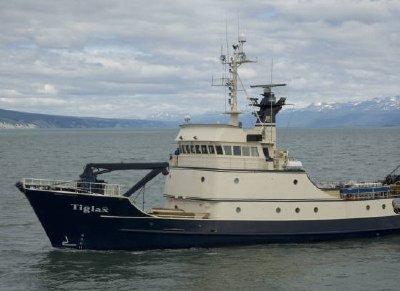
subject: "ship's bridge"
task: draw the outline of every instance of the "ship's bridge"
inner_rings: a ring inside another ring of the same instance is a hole
[[[283,169],[287,158],[287,152],[283,152],[277,153],[275,146],[276,139],[274,126],[266,127],[261,127],[257,126],[251,129],[244,129],[238,126],[234,126],[225,124],[183,124],[177,136],[176,140],[180,150],[172,157],[171,166],[186,167],[226,168],[264,170]]]

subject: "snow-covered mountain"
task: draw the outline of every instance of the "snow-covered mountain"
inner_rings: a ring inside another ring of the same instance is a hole
[[[400,126],[400,96],[390,97],[375,98],[364,101],[357,101],[342,103],[337,102],[315,103],[301,109],[285,110],[277,116],[278,125],[292,127],[347,127],[392,126]]]
[[[345,110],[348,111],[366,112],[367,111],[387,111],[400,110],[400,95],[395,97],[379,97],[364,101],[355,101],[343,103],[335,102],[328,102],[314,103],[302,109],[299,109],[299,111],[305,111],[322,112],[338,110],[339,111]]]
[[[400,96],[394,97],[383,97],[362,101],[314,103],[304,108],[294,109],[287,107],[280,112],[277,117],[277,122],[278,126],[289,127],[348,127],[391,126],[400,126]],[[191,123],[224,123],[228,122],[228,116],[219,112],[209,112],[197,115],[195,114],[191,115]],[[182,123],[186,114],[168,113],[164,113],[154,115],[151,119],[176,122],[177,124]],[[255,117],[250,114],[242,114],[240,119],[245,127],[251,127],[254,123]]]

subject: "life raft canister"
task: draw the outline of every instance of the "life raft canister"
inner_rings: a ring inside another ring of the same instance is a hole
[[[400,214],[400,198],[395,198],[394,200],[393,198],[392,204],[394,211],[396,214]]]

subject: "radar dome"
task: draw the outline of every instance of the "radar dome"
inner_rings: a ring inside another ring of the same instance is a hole
[[[185,123],[189,123],[191,119],[190,115],[185,115],[184,118]]]

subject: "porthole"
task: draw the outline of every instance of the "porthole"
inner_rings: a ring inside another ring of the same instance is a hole
[[[294,181],[293,179],[293,184],[296,185],[298,184],[298,180],[296,178]]]
[[[300,212],[300,208],[297,207],[295,210],[296,213],[299,213]]]
[[[279,207],[276,208],[276,213],[280,213],[281,212],[281,208]]]
[[[382,204],[382,209],[385,209],[386,207],[386,205],[384,204]]]
[[[234,181],[235,184],[238,184],[239,182],[239,178],[235,178]]]
[[[366,208],[366,210],[370,210],[370,205],[367,205]]]
[[[241,212],[241,208],[239,207],[236,208],[236,213],[240,213]]]
[[[317,213],[319,209],[317,208],[319,207],[314,207],[314,213]]]
[[[201,177],[201,182],[204,182],[205,181],[205,177]]]

